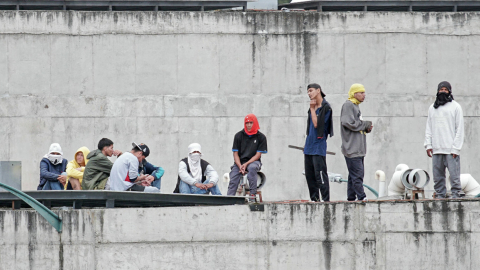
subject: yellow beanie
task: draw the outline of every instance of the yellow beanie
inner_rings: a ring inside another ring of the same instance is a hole
[[[361,84],[353,84],[350,88],[349,92],[349,96],[348,100],[349,100],[355,104],[357,105],[361,103],[361,102],[357,100],[354,96],[355,93],[364,92],[365,92],[365,87]]]

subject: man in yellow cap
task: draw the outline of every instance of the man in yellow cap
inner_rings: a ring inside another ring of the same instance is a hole
[[[366,96],[364,86],[360,84],[353,84],[350,89],[348,99],[342,106],[340,121],[341,121],[341,130],[342,144],[341,149],[346,161],[347,166],[349,173],[348,178],[347,201],[366,200],[366,195],[363,188],[364,168],[364,157],[366,154],[366,134],[372,131],[373,126],[371,121],[364,121],[359,108],[359,104],[363,102]]]

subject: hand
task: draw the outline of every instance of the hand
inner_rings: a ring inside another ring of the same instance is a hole
[[[67,176],[65,175],[59,175],[57,178],[58,181],[63,185],[65,185],[67,178]]]
[[[138,176],[135,182],[143,181],[144,180],[147,178],[147,175],[141,175],[139,176]]]
[[[113,153],[113,155],[118,157],[118,156],[122,155],[122,152],[118,150],[114,150]]]
[[[247,164],[246,163],[242,165],[241,164],[240,171],[244,176],[246,174]]]
[[[76,168],[76,170],[81,172],[82,171],[82,167],[78,167],[80,168]]]
[[[433,150],[431,149],[427,149],[426,151],[428,156],[431,157],[433,156]]]
[[[202,189],[206,189],[204,184],[198,183],[197,183],[194,185],[198,188]]]
[[[316,105],[316,101],[317,100],[313,99],[311,100],[310,101],[310,108],[315,110],[315,108],[317,104]]]
[[[150,185],[155,179],[154,176],[151,175],[147,175],[146,180]]]
[[[452,154],[453,158],[455,158],[459,155],[456,154]]]
[[[215,185],[212,183],[207,184],[205,185],[205,189],[209,189],[213,187]]]

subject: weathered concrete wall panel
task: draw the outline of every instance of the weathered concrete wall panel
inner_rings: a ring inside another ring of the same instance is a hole
[[[328,140],[329,150],[338,154],[327,158],[329,170],[347,176],[345,161],[340,152],[339,113],[350,85],[359,81],[367,87],[367,99],[361,107],[364,117],[374,121],[374,132],[368,136],[368,153],[366,159],[366,183],[377,188],[373,173],[378,169],[384,170],[389,179],[398,163],[406,163],[412,167],[430,169],[431,164],[423,149],[424,128],[428,106],[433,102],[438,81],[450,80],[455,98],[463,106],[466,126],[465,146],[462,152],[462,171],[479,178],[480,168],[476,166],[477,148],[477,118],[480,114],[477,86],[479,69],[480,22],[478,13],[330,13],[154,12],[67,12],[2,11],[0,15],[0,78],[0,138],[5,146],[0,151],[1,160],[22,160],[23,189],[34,189],[38,183],[39,162],[52,142],[60,142],[68,159],[83,144],[93,150],[101,137],[111,138],[119,150],[128,151],[131,141],[146,142],[153,150],[148,160],[167,169],[162,185],[163,192],[171,192],[176,182],[178,161],[186,155],[186,147],[192,142],[202,143],[205,158],[223,175],[233,163],[231,147],[234,134],[243,128],[242,119],[247,113],[254,113],[259,117],[261,129],[268,137],[269,153],[261,160],[269,182],[264,191],[265,200],[308,199],[308,193],[302,172],[303,156],[300,151],[286,148],[288,144],[303,145],[308,105],[305,88],[308,83],[317,82],[321,84],[333,109],[336,135]],[[331,200],[345,199],[346,184],[333,184]],[[221,191],[226,192],[227,183],[221,181]]]
[[[212,269],[403,269],[407,268],[430,269],[475,269],[478,259],[475,253],[479,245],[479,200],[450,202],[443,201],[317,204],[266,204],[264,212],[251,212],[248,206],[148,208],[56,210],[63,219],[63,231],[60,235],[41,217],[32,210],[0,210],[0,269]]]

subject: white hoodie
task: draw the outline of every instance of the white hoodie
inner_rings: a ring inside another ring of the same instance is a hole
[[[464,141],[464,127],[463,112],[461,106],[454,100],[452,101],[440,106],[436,109],[431,105],[429,109],[428,114],[425,136],[425,142],[424,144],[426,149],[433,149],[433,154],[454,154],[459,155]]]

